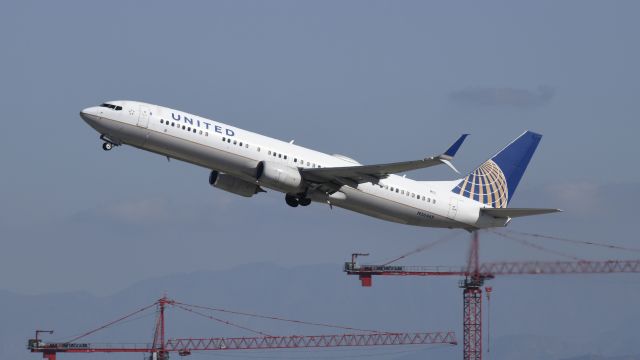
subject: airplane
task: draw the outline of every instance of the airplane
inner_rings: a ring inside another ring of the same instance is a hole
[[[327,204],[395,223],[426,227],[474,230],[507,226],[513,218],[562,211],[554,208],[511,208],[507,207],[542,136],[532,131],[525,132],[465,177],[449,181],[418,181],[396,174],[443,164],[457,172],[451,161],[468,135],[463,133],[444,153],[415,160],[391,163],[364,165],[349,157],[338,154],[331,155],[299,146],[292,141],[285,142],[182,111],[137,101],[109,101],[100,105],[86,108],[80,112],[81,118],[99,133],[105,151],[124,144],[210,169],[209,184],[216,188],[245,197],[251,197],[268,189],[284,193],[286,205],[306,207],[314,202]]]

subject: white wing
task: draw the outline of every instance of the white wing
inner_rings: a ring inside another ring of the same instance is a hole
[[[305,181],[315,184],[322,185],[327,185],[335,191],[342,185],[347,185],[356,188],[358,184],[369,182],[376,183],[381,179],[387,178],[389,174],[399,173],[444,164],[449,166],[455,171],[457,171],[450,162],[464,141],[468,134],[464,134],[450,147],[441,155],[429,157],[418,160],[390,163],[383,164],[365,165],[341,167],[319,168],[306,168],[300,170],[302,176]]]

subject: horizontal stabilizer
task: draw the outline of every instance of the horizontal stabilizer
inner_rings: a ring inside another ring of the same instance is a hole
[[[527,216],[538,215],[559,212],[563,212],[559,209],[549,208],[481,208],[481,213],[482,213],[498,218],[511,218]]]

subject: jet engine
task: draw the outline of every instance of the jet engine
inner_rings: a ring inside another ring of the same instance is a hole
[[[257,166],[256,178],[260,184],[275,189],[288,193],[298,193],[302,191],[304,183],[299,170],[295,168],[273,162],[265,161],[260,161]]]
[[[265,192],[259,186],[228,174],[218,172],[214,170],[211,173],[209,179],[209,183],[214,187],[245,197],[251,197],[259,192]]]

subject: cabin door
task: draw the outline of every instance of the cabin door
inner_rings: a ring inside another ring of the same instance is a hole
[[[140,106],[139,113],[139,117],[138,121],[137,126],[144,128],[148,127],[149,118],[150,114],[149,108],[145,106]]]
[[[449,206],[448,217],[451,219],[455,219],[457,215],[459,199],[455,198],[456,197],[451,197],[450,199]]]

